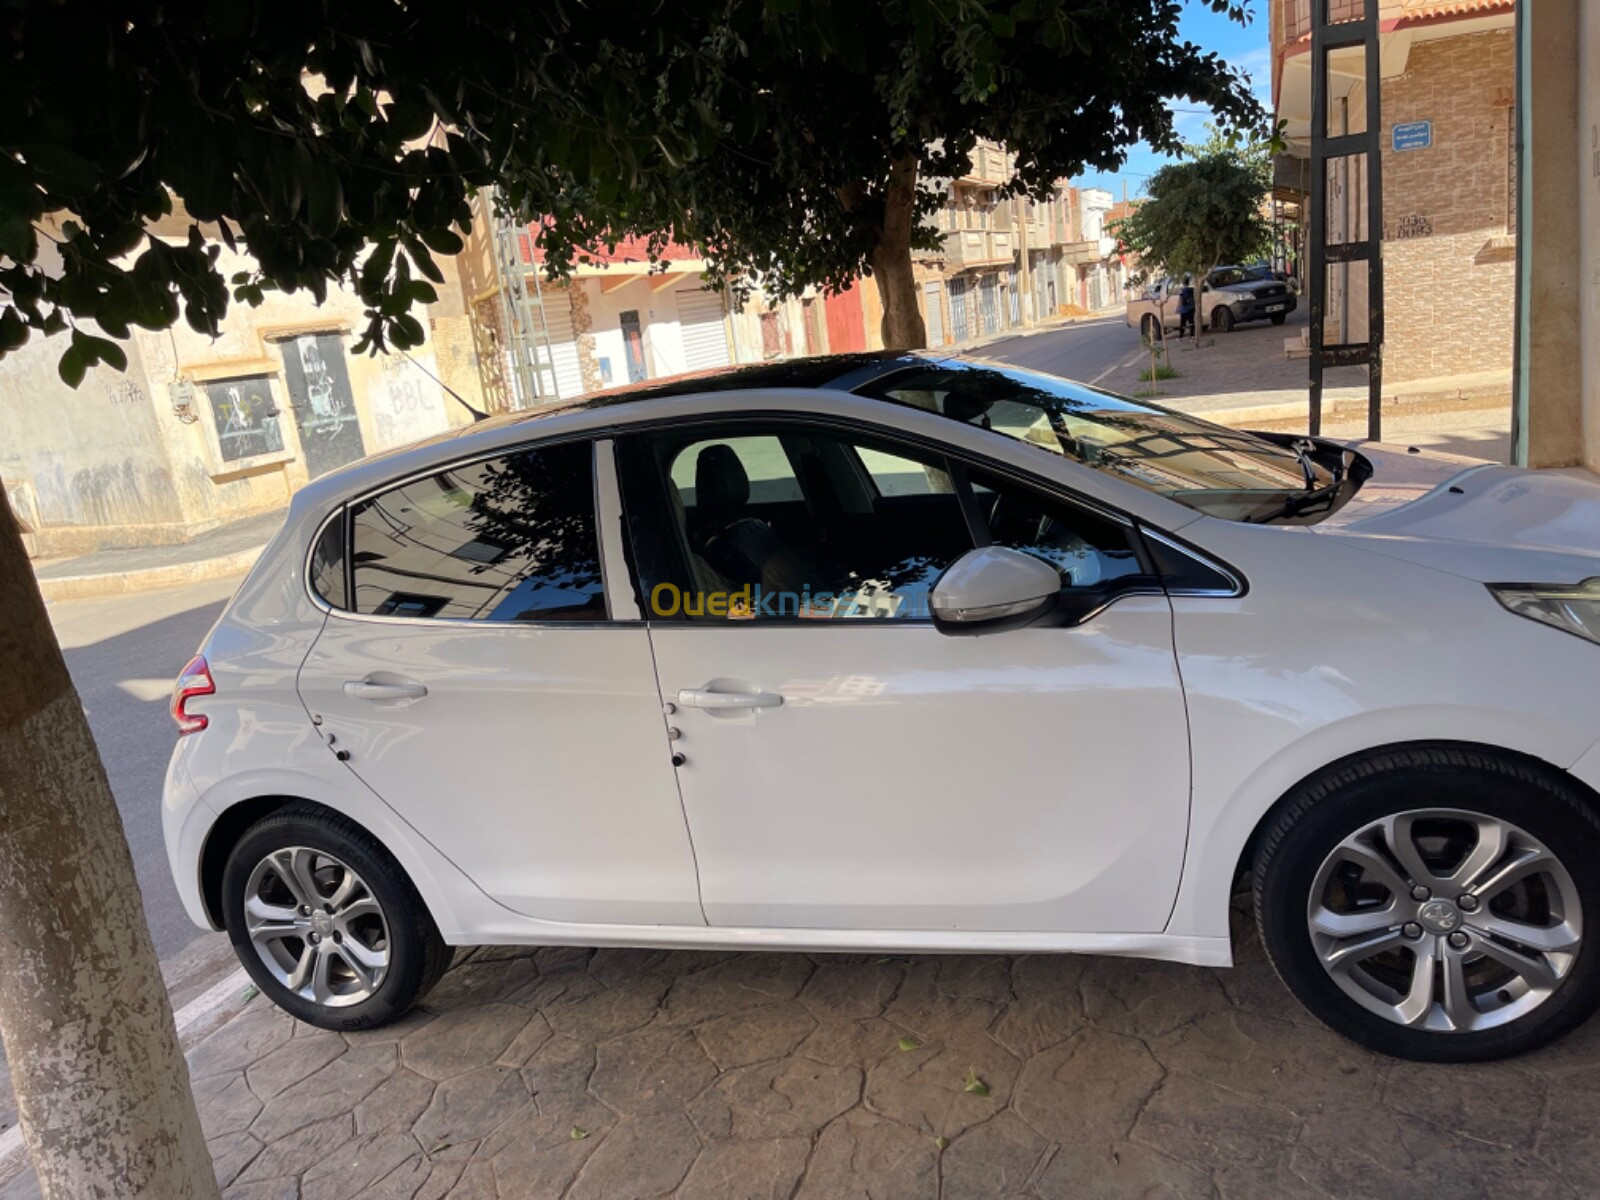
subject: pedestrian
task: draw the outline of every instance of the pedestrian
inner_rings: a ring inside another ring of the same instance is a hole
[[[1179,291],[1178,306],[1179,326],[1178,335],[1180,339],[1186,335],[1194,335],[1196,331],[1195,302],[1195,295],[1190,276],[1186,275]]]

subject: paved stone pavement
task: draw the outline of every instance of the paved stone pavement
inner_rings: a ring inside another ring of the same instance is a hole
[[[1468,1068],[1414,1064],[1373,1057],[1314,1024],[1285,993],[1241,919],[1239,968],[1229,972],[1089,956],[863,956],[501,948],[466,953],[421,1008],[390,1029],[345,1036],[298,1025],[259,998],[188,1055],[218,1174],[230,1200],[629,1200],[646,1197],[813,1200],[1134,1197],[1294,1200],[1303,1197],[1574,1197],[1600,1195],[1600,1021],[1535,1056]],[[27,1177],[0,1195],[27,1195]]]
[[[1600,1195],[1600,1143],[1589,1131],[1600,1111],[1600,1024],[1520,1063],[1471,1068],[1422,1067],[1372,1058],[1314,1025],[1284,992],[1242,926],[1240,967],[1233,973],[1097,958],[787,956],[508,949],[467,951],[422,1009],[397,1029],[344,1038],[295,1025],[260,998],[189,1057],[226,1194],[246,1200],[259,1197],[854,1196],[1349,1196]],[[1400,414],[1390,437],[1503,461],[1508,414],[1496,410]],[[0,1200],[38,1195],[27,1176],[0,1188]],[[1332,422],[1330,435],[1360,437],[1359,422]],[[988,1089],[987,1097],[963,1090],[969,1067]]]

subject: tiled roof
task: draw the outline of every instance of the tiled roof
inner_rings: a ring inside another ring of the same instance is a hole
[[[1408,23],[1467,16],[1486,15],[1515,9],[1514,0],[1402,0],[1400,22]]]

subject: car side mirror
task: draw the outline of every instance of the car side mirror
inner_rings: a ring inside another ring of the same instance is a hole
[[[930,596],[933,622],[941,632],[954,635],[990,633],[1029,625],[1048,614],[1059,603],[1062,579],[1055,568],[1033,556],[1006,547],[990,546],[971,550],[952,563],[937,580]]]

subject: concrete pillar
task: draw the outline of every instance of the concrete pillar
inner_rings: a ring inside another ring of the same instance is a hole
[[[1592,165],[1592,121],[1580,120],[1580,95],[1586,94],[1590,114],[1600,63],[1589,57],[1579,27],[1600,23],[1589,4],[1548,3],[1518,5],[1518,97],[1521,165],[1518,212],[1518,326],[1514,455],[1518,461],[1534,467],[1561,467],[1597,461],[1591,445],[1586,456],[1585,424],[1600,434],[1600,411],[1595,410],[1593,349],[1584,345],[1600,335],[1593,321],[1593,302],[1583,303],[1597,282],[1594,188],[1600,184]],[[1584,309],[1591,320],[1585,338]],[[1586,415],[1585,374],[1589,379]]]

